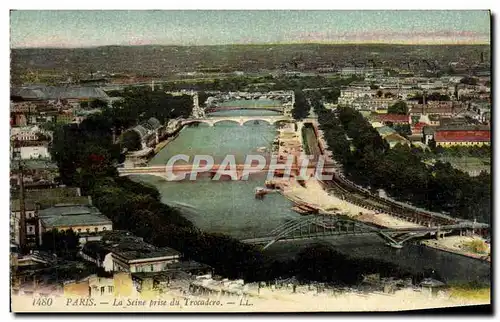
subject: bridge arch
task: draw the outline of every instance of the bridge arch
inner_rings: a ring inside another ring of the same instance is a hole
[[[270,120],[260,119],[250,119],[252,120],[248,120],[244,121],[242,125],[245,125],[254,124],[254,122],[263,123],[265,123],[269,125],[272,125],[274,122]]]
[[[184,125],[197,124],[207,124],[208,126],[212,126],[213,124],[214,123],[207,119],[191,119],[183,122]]]
[[[243,110],[249,110],[268,111],[273,111],[279,113],[283,113],[284,109],[283,107],[264,107],[266,106],[258,107],[249,107],[229,106],[220,106],[216,107],[208,107],[205,109],[205,113],[208,114],[215,113],[221,111]]]
[[[227,118],[229,119],[222,119],[214,120],[212,123],[213,126],[217,125],[215,124],[226,123],[236,123],[237,125],[241,125],[241,122],[238,120]]]
[[[296,122],[292,119],[279,119],[275,121],[274,124],[278,125],[284,123],[292,123]]]

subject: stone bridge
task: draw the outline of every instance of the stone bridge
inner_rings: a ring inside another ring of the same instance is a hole
[[[279,116],[237,116],[219,117],[197,118],[193,118],[182,121],[182,125],[197,123],[203,123],[213,126],[218,123],[223,122],[231,122],[239,124],[241,126],[245,125],[246,123],[250,124],[256,121],[259,122],[265,122],[269,124],[273,125],[280,122],[294,122],[293,118],[286,116],[281,115]]]
[[[214,107],[209,107],[205,108],[205,113],[212,113],[220,111],[242,110],[259,110],[272,111],[282,113],[285,111],[285,107],[273,106],[212,106]]]
[[[226,164],[213,164],[210,169],[206,169],[205,165],[181,164],[157,166],[139,167],[117,168],[119,176],[142,175],[150,175],[160,177],[169,180],[176,181],[169,175],[182,175],[194,173],[207,173],[212,176],[214,176],[219,172],[222,177],[231,177],[232,180],[241,180],[247,178],[244,176],[256,173],[260,173],[264,172],[273,173],[276,177],[281,176],[286,172],[283,168],[285,167],[285,164],[281,163],[274,165],[267,163],[261,168],[257,168],[255,164],[234,164],[235,175],[233,176],[229,175],[231,167]],[[289,172],[292,177],[300,173],[302,169],[295,163],[290,167]],[[316,172],[316,166],[313,162],[304,169],[308,174]],[[331,172],[334,168],[329,165],[324,165],[321,170],[325,173]]]

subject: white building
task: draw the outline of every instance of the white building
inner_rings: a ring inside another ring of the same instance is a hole
[[[82,258],[93,263],[109,272],[127,272],[131,273],[142,272],[156,272],[165,271],[171,264],[176,263],[180,260],[181,254],[177,251],[171,248],[165,247],[157,247],[147,243],[141,238],[124,231],[119,231],[109,232],[104,233],[102,238],[99,242],[93,241],[86,242],[80,254]]]
[[[40,145],[42,146],[22,146],[18,148],[17,149],[19,153],[21,160],[38,159],[50,159],[50,154],[48,150],[48,147],[44,145]]]

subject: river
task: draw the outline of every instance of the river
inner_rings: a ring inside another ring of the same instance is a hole
[[[186,217],[201,229],[211,232],[223,233],[239,239],[267,236],[276,227],[288,219],[300,218],[300,215],[291,210],[291,202],[279,194],[268,194],[261,200],[254,198],[254,189],[264,184],[266,174],[252,175],[248,181],[213,181],[209,178],[202,177],[195,181],[168,182],[158,177],[150,176],[130,176],[133,180],[153,185],[161,193],[163,203],[182,208]],[[149,161],[150,165],[164,165],[172,155],[185,154],[191,157],[197,154],[213,155],[215,162],[220,161],[228,154],[234,154],[238,163],[242,162],[248,154],[261,154],[268,158],[270,152],[257,152],[258,148],[265,147],[269,150],[276,133],[275,127],[264,122],[247,124],[243,126],[229,122],[221,122],[212,127],[204,124],[184,128],[175,140],[171,142]],[[375,235],[334,237],[327,240],[340,251],[356,257],[371,257],[386,260],[407,268],[420,269],[434,269],[447,281],[459,282],[474,280],[484,282],[490,282],[490,267],[488,263],[443,252],[423,246],[408,245],[398,251],[386,246],[384,241]],[[267,250],[278,258],[294,256],[299,250],[312,241],[276,243]],[[259,115],[278,115],[278,112],[255,110],[234,110],[211,113],[212,116]],[[233,106],[239,102],[231,102],[229,106]]]

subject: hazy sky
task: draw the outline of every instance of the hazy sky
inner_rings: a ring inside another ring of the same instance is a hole
[[[82,47],[106,45],[132,45],[155,44],[201,45],[247,43],[289,43],[296,42],[353,43],[489,43],[490,33],[490,17],[488,11],[467,11],[11,11],[11,47]]]

